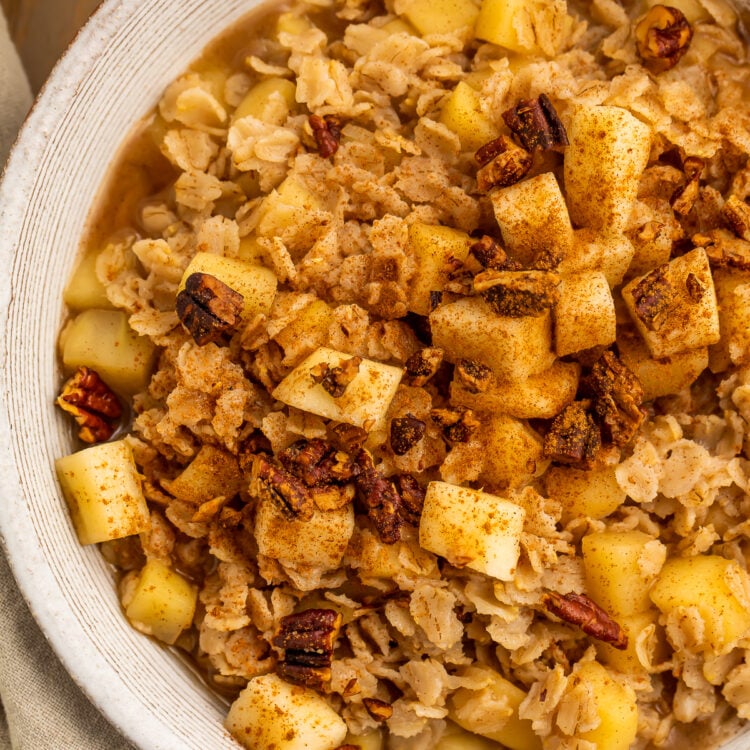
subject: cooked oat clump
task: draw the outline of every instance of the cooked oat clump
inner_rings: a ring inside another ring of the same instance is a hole
[[[213,687],[233,701],[225,724],[241,744],[259,750],[510,748],[514,750],[613,750],[719,746],[750,718],[750,515],[748,443],[750,412],[750,71],[739,9],[725,0],[675,0],[675,4],[520,0],[318,0],[266,11],[235,30],[171,85],[120,159],[83,260],[65,292],[72,317],[60,336],[61,357],[69,376],[58,402],[76,421],[87,448],[60,459],[56,469],[82,543],[96,543],[122,574],[119,586],[124,613],[136,628],[190,654]]]

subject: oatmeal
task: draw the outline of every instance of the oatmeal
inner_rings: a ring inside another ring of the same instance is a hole
[[[166,89],[156,109],[123,152],[65,298],[72,314],[59,339],[67,377],[58,404],[75,418],[85,448],[58,460],[57,471],[82,544],[96,543],[118,571],[123,612],[135,628],[190,655],[211,686],[232,701],[225,724],[240,744],[260,750],[511,748],[515,750],[615,750],[719,746],[750,718],[749,460],[750,366],[750,72],[739,9],[725,0],[626,3],[523,0],[325,0],[272,8],[236,28]]]

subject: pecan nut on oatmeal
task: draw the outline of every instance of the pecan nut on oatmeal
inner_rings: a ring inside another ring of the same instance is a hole
[[[750,717],[750,111],[746,8],[729,0],[586,2],[575,0],[298,0],[266,6],[218,41],[168,88],[116,162],[69,286],[70,318],[60,333],[60,360],[66,379],[59,404],[80,423],[80,449],[56,462],[61,487],[82,544],[97,543],[116,570],[124,615],[138,631],[189,655],[211,688],[232,701],[224,724],[239,744],[254,750],[444,750],[461,746],[523,750],[646,750],[721,746]]]

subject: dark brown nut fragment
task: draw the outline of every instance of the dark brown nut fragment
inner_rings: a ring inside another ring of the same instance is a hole
[[[341,614],[333,610],[325,609],[310,609],[281,618],[278,630],[272,639],[272,644],[283,651],[283,656],[277,664],[277,673],[283,680],[324,692],[330,683],[331,675],[331,667],[335,645],[341,628],[342,620]]]
[[[733,231],[737,236],[746,241],[750,241],[750,206],[744,201],[740,199],[735,195],[731,195],[726,201],[722,209],[722,217],[727,227]]]
[[[533,163],[533,156],[529,152],[515,144],[511,139],[501,135],[501,136],[482,147],[475,153],[475,158],[481,165],[476,175],[478,191],[485,193],[496,187],[507,187],[520,181],[529,171]]]
[[[750,270],[750,243],[737,237],[726,230],[719,229],[703,234],[695,234],[690,238],[694,246],[704,248],[710,264],[712,268],[734,268],[740,270]]]
[[[441,427],[444,436],[450,443],[464,443],[469,441],[471,437],[480,427],[481,423],[472,410],[462,407],[452,409],[433,409],[430,413],[431,418],[435,424]]]
[[[541,250],[534,258],[529,267],[529,270],[544,271],[553,271],[558,268],[564,257],[564,252],[560,249],[556,247],[549,247]]]
[[[632,292],[635,310],[638,317],[650,331],[659,331],[668,318],[668,313],[675,298],[675,291],[667,278],[668,264],[664,264],[652,271],[642,278],[634,288]]]
[[[694,273],[689,273],[685,279],[685,283],[688,294],[695,304],[701,301],[707,289]]]
[[[193,273],[187,278],[184,289],[176,296],[176,312],[182,324],[200,346],[218,340],[226,333],[233,331],[239,323],[243,307],[243,296],[215,277],[204,273]]]
[[[538,98],[519,101],[517,105],[503,113],[503,118],[509,128],[519,139],[523,147],[530,152],[538,150],[561,150],[570,144],[565,128],[547,94],[541,94]]]
[[[443,296],[443,291],[430,291],[429,297],[430,299],[430,307],[431,311],[436,309],[442,302]]]
[[[510,259],[504,250],[494,239],[487,235],[483,235],[481,239],[474,243],[469,249],[481,266],[487,269],[502,270],[521,270],[522,267],[517,262]]]
[[[344,483],[350,481],[358,471],[348,454],[342,451],[337,451],[333,445],[322,439],[317,438],[309,440],[299,440],[279,453],[278,457],[283,466],[290,472],[300,479],[309,487],[314,487],[336,483]]]
[[[593,409],[599,420],[604,436],[616,445],[622,447],[631,441],[641,424],[645,416],[640,407],[643,400],[643,389],[638,379],[616,356],[612,351],[606,351],[594,365],[589,374],[581,380],[581,391],[593,398]]]
[[[326,363],[321,363],[312,368],[311,372],[314,382],[319,383],[332,397],[337,398],[343,396],[348,386],[357,375],[362,361],[361,357],[353,357],[341,361],[340,365],[335,367],[331,367]]]
[[[395,477],[395,483],[402,502],[399,510],[402,518],[407,523],[414,526],[418,526],[422,511],[426,494],[425,490],[413,475],[409,474],[402,474]]]
[[[682,11],[674,7],[662,5],[654,5],[635,27],[635,35],[637,50],[645,66],[655,74],[673,68],[688,50],[693,36],[693,30]]]
[[[407,360],[405,364],[406,375],[408,375],[410,384],[419,387],[424,386],[437,372],[443,362],[444,352],[442,349],[434,347],[425,347],[412,354]]]
[[[549,430],[544,437],[543,444],[543,452],[546,457],[563,464],[579,464],[584,467],[592,465],[601,447],[601,435],[600,430],[582,402],[574,402],[566,407],[553,421]]]
[[[122,416],[122,408],[117,397],[101,378],[96,371],[84,366],[79,368],[64,385],[61,393],[56,402],[59,407],[73,416],[80,428],[78,436],[84,443],[99,443],[108,440],[114,433],[117,420]]]
[[[362,701],[367,711],[373,719],[379,722],[386,722],[393,714],[393,708],[391,704],[374,698],[363,698]]]
[[[255,456],[252,466],[251,481],[251,492],[255,491],[259,496],[270,499],[284,515],[291,519],[308,520],[312,517],[314,510],[314,500],[304,483],[284,468],[275,464],[267,457],[261,454]]]
[[[355,464],[359,467],[360,471],[354,481],[358,496],[367,511],[368,516],[375,526],[382,541],[387,544],[397,543],[401,536],[401,526],[403,522],[400,512],[401,504],[401,498],[392,482],[384,477],[375,467],[371,454],[362,448],[355,458]]]
[[[344,744],[346,745],[341,745],[336,747],[334,750],[361,750],[360,746],[358,746],[350,744]]]
[[[362,428],[345,423],[340,423],[329,428],[331,440],[340,448],[349,453],[356,453],[364,444],[368,437],[368,432]]]
[[[487,366],[479,362],[472,360],[461,359],[456,364],[454,372],[455,378],[462,387],[469,392],[474,394],[484,392],[490,387],[493,381],[492,370]]]
[[[556,274],[546,271],[496,271],[490,269],[477,275],[474,280],[474,290],[480,293],[487,303],[497,314],[510,317],[539,316],[554,306],[559,298],[560,277]]]
[[[390,427],[390,442],[393,453],[397,456],[403,456],[424,438],[426,430],[426,423],[409,413],[402,417],[398,417],[391,420]]]
[[[620,650],[625,650],[628,645],[628,637],[619,624],[615,621],[598,605],[585,595],[573,593],[563,595],[553,592],[549,592],[543,597],[543,602],[548,611],[563,620],[580,627],[583,632],[611,645]]]
[[[688,179],[686,183],[675,190],[670,199],[670,204],[674,212],[681,217],[687,217],[693,209],[700,195],[700,171],[695,175]]]
[[[340,120],[337,116],[329,115],[322,117],[313,114],[309,116],[309,123],[320,154],[323,158],[328,158],[334,155],[338,151],[341,135],[341,129],[342,125]]]

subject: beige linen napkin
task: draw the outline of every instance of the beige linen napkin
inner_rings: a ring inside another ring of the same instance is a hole
[[[33,619],[16,585],[0,547],[0,750],[100,750],[129,750],[133,747],[107,722],[72,681],[52,651]],[[0,10],[0,166],[4,161],[31,102],[30,89],[16,52],[10,40],[4,16]],[[13,498],[5,497],[1,502],[12,502]]]

